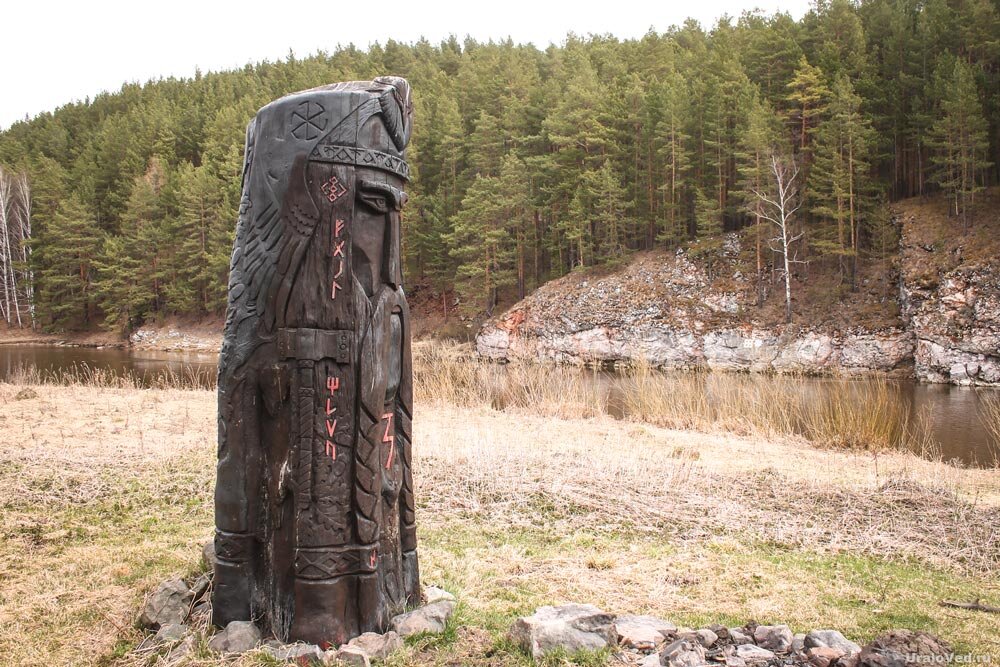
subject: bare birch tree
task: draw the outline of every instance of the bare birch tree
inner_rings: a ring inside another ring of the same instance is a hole
[[[26,174],[14,175],[0,167],[0,314],[8,326],[25,326],[25,318],[34,326],[33,297],[33,277],[30,266],[31,206],[30,185]],[[26,308],[28,317],[22,317],[22,313]]]
[[[772,181],[770,191],[752,190],[760,202],[759,215],[773,225],[776,235],[767,241],[771,250],[782,255],[785,298],[785,322],[791,322],[792,314],[792,265],[806,263],[797,258],[798,242],[804,237],[804,232],[795,233],[794,227],[795,217],[802,204],[799,189],[799,167],[794,159],[771,154],[770,161]]]
[[[34,276],[31,259],[32,248],[31,244],[32,234],[32,225],[31,221],[32,213],[31,187],[27,172],[22,172],[15,180],[15,186],[16,200],[18,204],[18,236],[20,240],[20,252],[23,277],[23,291],[31,326],[34,330],[36,325],[35,316],[34,293]]]

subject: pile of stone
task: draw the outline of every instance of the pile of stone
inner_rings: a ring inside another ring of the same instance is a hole
[[[383,634],[365,633],[341,646],[329,648],[303,643],[284,644],[274,639],[265,639],[257,625],[248,621],[234,621],[212,635],[210,594],[211,574],[204,574],[190,582],[179,579],[171,579],[160,584],[146,601],[138,623],[151,632],[135,650],[140,653],[159,653],[164,661],[158,664],[175,665],[199,654],[214,654],[230,657],[257,650],[276,660],[295,664],[348,665],[355,667],[369,667],[372,660],[383,660],[402,647],[404,638],[417,635],[443,633],[457,603],[453,595],[437,587],[425,587],[423,606],[392,618],[390,630]],[[209,567],[214,555],[210,544],[205,547],[204,558]]]
[[[682,628],[668,621],[651,616],[613,615],[585,603],[540,607],[530,616],[519,618],[510,629],[510,639],[536,660],[555,652],[571,655],[578,652],[607,650],[618,652],[622,662],[643,667],[775,667],[780,666],[829,667],[902,667],[949,655],[951,651],[948,646],[927,633],[902,630],[893,631],[862,647],[835,630],[816,630],[796,635],[787,625],[760,625],[750,623],[742,627],[709,626],[699,629]]]
[[[949,646],[927,633],[896,629],[862,647],[836,630],[824,629],[796,634],[786,625],[760,625],[752,622],[740,627],[712,625],[698,629],[680,627],[666,620],[646,615],[613,615],[587,603],[539,607],[534,614],[517,619],[509,631],[510,640],[537,661],[552,653],[571,655],[581,652],[605,651],[616,654],[619,663],[642,667],[893,667],[940,662],[952,653]],[[136,649],[137,653],[160,654],[163,665],[177,665],[191,658],[214,655],[230,657],[256,650],[278,661],[299,664],[370,666],[372,660],[384,660],[402,647],[405,637],[443,633],[456,607],[456,597],[435,586],[423,588],[424,605],[392,619],[391,629],[383,634],[366,633],[337,648],[303,643],[286,644],[263,637],[260,629],[250,621],[234,621],[214,634],[211,624],[211,574],[206,573],[192,580],[173,579],[163,582],[147,599],[138,622],[151,632]],[[212,545],[207,544],[203,553],[205,568],[210,572],[214,556]]]

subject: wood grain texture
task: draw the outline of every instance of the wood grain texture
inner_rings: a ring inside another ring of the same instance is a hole
[[[404,149],[411,133],[412,106],[407,82],[388,76],[373,81],[334,84],[284,97],[262,108],[248,127],[242,198],[230,274],[229,301],[219,369],[219,455],[216,490],[217,563],[212,618],[217,625],[251,619],[282,641],[340,644],[365,631],[385,631],[392,617],[420,600],[411,460],[412,378],[409,313],[402,285],[399,214],[406,201]]]

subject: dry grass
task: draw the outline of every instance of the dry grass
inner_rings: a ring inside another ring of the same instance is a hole
[[[994,445],[993,450],[994,466],[1000,469],[1000,394],[994,393],[986,393],[981,396],[979,405],[981,413],[980,418],[983,423],[992,437]]]
[[[938,455],[927,427],[913,417],[909,405],[900,400],[892,381],[877,376],[839,384],[843,391],[823,391],[815,379],[790,376],[771,376],[725,373],[663,373],[641,362],[613,376],[593,370],[523,363],[501,365],[476,360],[442,344],[427,342],[416,346],[415,363],[418,370],[417,392],[422,398],[467,407],[485,406],[502,410],[526,408],[537,414],[559,417],[610,415],[666,427],[769,437],[799,436],[819,445],[865,450],[905,450],[931,457]]]
[[[529,410],[535,414],[557,417],[612,416],[672,428],[768,437],[802,437],[816,445],[874,451],[901,450],[936,459],[940,454],[925,423],[911,415],[911,406],[900,399],[893,381],[878,376],[837,384],[843,391],[824,391],[815,378],[725,373],[663,373],[641,362],[613,375],[591,369],[527,363],[497,364],[476,359],[470,346],[424,340],[414,345],[415,387],[419,399],[472,408],[486,407],[498,410]],[[11,372],[9,382],[22,385],[53,385],[123,389],[214,389],[215,372],[187,365],[181,372],[168,369],[140,375],[81,365],[57,371],[42,371],[28,365]],[[1000,420],[1000,399],[992,395],[982,418],[989,428]]]
[[[811,448],[796,440],[699,434],[607,419],[539,416],[529,402],[502,412],[482,407],[461,408],[422,396],[414,422],[423,580],[444,585],[459,594],[461,627],[438,642],[412,644],[393,664],[525,664],[501,638],[513,617],[543,603],[590,601],[616,612],[652,612],[689,625],[710,622],[790,622],[797,630],[830,625],[861,641],[888,627],[907,626],[935,631],[965,649],[997,654],[995,617],[937,607],[938,599],[980,597],[995,604],[1000,596],[1000,474],[993,470],[960,469],[898,453],[878,455]],[[132,625],[145,593],[168,576],[196,574],[201,543],[211,534],[214,469],[214,397],[210,392],[57,386],[0,385],[0,583],[0,652],[6,664],[115,665],[154,665],[151,655],[127,653],[142,636]],[[247,656],[235,665],[264,665],[262,656]],[[202,652],[191,664],[221,665]]]
[[[120,389],[141,389],[145,388],[162,389],[214,389],[217,381],[216,373],[205,368],[188,365],[177,371],[167,368],[151,373],[138,374],[131,371],[124,372],[101,367],[92,367],[85,363],[55,370],[43,370],[31,365],[21,365],[11,370],[7,375],[7,382],[11,384],[26,385],[52,385]]]

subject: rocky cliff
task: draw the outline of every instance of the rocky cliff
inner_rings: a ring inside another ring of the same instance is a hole
[[[899,299],[902,313],[914,338],[915,374],[920,380],[968,385],[1000,385],[1000,250],[995,228],[985,220],[969,234],[955,233],[954,224],[941,219],[925,206],[910,203],[900,206],[899,216],[902,227],[900,292]]]
[[[1000,270],[994,263],[955,255],[954,242],[943,243],[936,233],[949,231],[920,223],[914,214],[915,204],[896,211],[901,233],[900,254],[867,274],[856,293],[816,305],[787,326],[775,314],[776,294],[762,303],[752,281],[745,277],[746,264],[739,236],[731,235],[710,262],[692,250],[637,255],[626,267],[606,275],[572,274],[546,284],[480,329],[476,342],[479,355],[498,360],[540,360],[610,364],[643,359],[660,368],[843,375],[882,373],[957,384],[1000,384]],[[798,288],[805,294],[808,278]]]

